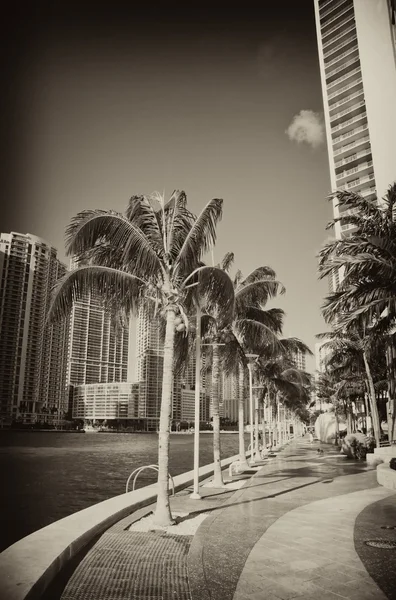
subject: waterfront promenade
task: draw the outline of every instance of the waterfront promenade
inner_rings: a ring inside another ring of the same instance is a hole
[[[325,600],[375,600],[396,599],[396,549],[369,546],[365,543],[371,540],[396,541],[396,505],[396,494],[377,484],[375,469],[367,466],[365,462],[350,461],[338,454],[333,447],[321,445],[325,453],[318,454],[319,443],[310,444],[304,437],[289,444],[277,456],[243,475],[230,478],[225,471],[226,488],[212,488],[209,481],[201,486],[202,500],[189,500],[190,490],[183,490],[171,499],[172,510],[179,523],[166,531],[147,531],[148,515],[154,507],[147,507],[122,520],[106,531],[67,574],[67,580],[59,580],[46,591],[45,600],[108,600],[144,599],[157,600],[287,600],[294,598]]]

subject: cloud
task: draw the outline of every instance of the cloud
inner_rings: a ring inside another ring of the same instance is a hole
[[[285,132],[291,141],[295,141],[298,143],[306,143],[314,148],[316,148],[324,142],[325,137],[323,120],[321,114],[310,110],[301,110],[298,114],[294,116],[291,123]]]

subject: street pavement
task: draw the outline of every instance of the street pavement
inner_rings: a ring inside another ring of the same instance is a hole
[[[190,500],[191,490],[184,490],[171,499],[172,512],[178,516],[179,526],[165,530],[146,531],[138,529],[154,506],[145,508],[114,525],[102,535],[79,562],[64,585],[52,587],[46,598],[69,600],[128,600],[141,598],[151,600],[287,600],[294,598],[325,600],[396,600],[396,538],[396,494],[376,484],[376,470],[362,462],[352,461],[341,455],[331,445],[310,444],[305,437],[291,442],[274,457],[267,459],[250,471],[232,478],[225,472],[226,488],[217,488],[201,485],[202,500]]]

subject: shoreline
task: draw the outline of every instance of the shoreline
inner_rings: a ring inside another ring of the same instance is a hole
[[[24,428],[18,429],[20,428],[2,428],[0,431],[0,435],[4,432],[8,432],[43,433],[41,432],[50,433],[88,433],[81,430],[57,429],[38,429],[34,428],[30,429]],[[148,434],[157,435],[159,432],[149,431],[102,431],[94,432],[90,431],[88,435],[92,433],[111,434],[121,434],[125,435],[136,434]],[[173,435],[193,435],[195,432],[183,432],[171,431],[170,434]],[[238,434],[238,431],[220,431],[220,434]],[[213,431],[204,430],[199,432],[202,434],[213,434]],[[245,434],[250,432],[244,431]]]

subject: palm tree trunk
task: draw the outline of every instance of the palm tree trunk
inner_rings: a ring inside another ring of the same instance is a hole
[[[372,418],[372,422],[376,444],[376,448],[380,448],[380,427],[378,409],[376,401],[376,397],[373,379],[370,366],[367,359],[366,353],[363,349],[363,357],[369,389],[369,399],[371,411]]]
[[[239,468],[248,469],[248,464],[246,458],[244,430],[245,422],[244,424],[245,400],[244,396],[245,386],[245,372],[244,368],[241,363],[238,368],[239,387],[238,394],[238,421],[239,443]]]
[[[166,527],[174,523],[170,510],[169,499],[169,445],[171,410],[171,402],[173,379],[174,342],[175,330],[175,312],[174,308],[168,308],[166,315],[166,328],[164,350],[163,374],[161,406],[160,412],[158,456],[158,484],[157,501],[154,519],[154,524]]]
[[[336,410],[334,414],[335,418],[335,445],[337,445],[339,441],[339,422],[337,413]]]
[[[388,381],[388,439],[391,443],[395,437],[395,408],[396,386],[396,348],[394,347],[393,336],[389,340],[386,350],[387,377]]]
[[[220,361],[218,346],[213,344],[212,375],[212,406],[213,428],[213,447],[214,469],[213,485],[216,487],[221,487],[224,485],[222,476],[221,465],[221,455],[220,432],[219,398],[219,389]]]
[[[257,395],[256,393],[254,400],[254,404],[255,426],[255,439],[254,460],[256,461],[260,461],[259,440],[259,404]]]
[[[263,399],[262,412],[262,440],[263,450],[265,451],[267,446],[266,437],[266,430],[265,411],[265,404],[266,406],[265,398]]]
[[[274,446],[278,446],[277,429],[277,398],[275,393],[273,408],[272,406],[272,412],[273,432],[273,442]]]

